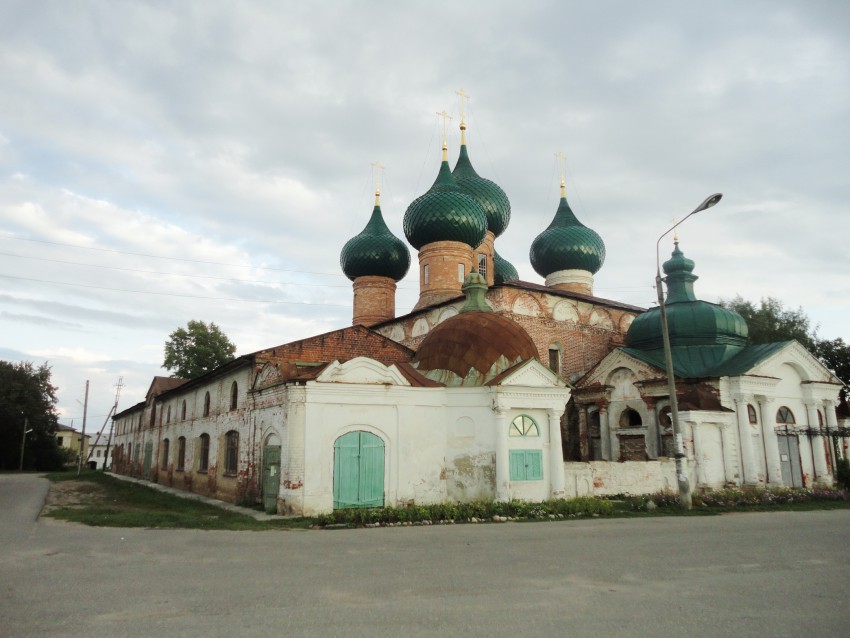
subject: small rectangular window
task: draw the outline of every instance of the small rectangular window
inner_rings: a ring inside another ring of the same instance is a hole
[[[478,273],[486,279],[487,273],[487,259],[485,254],[478,254]]]
[[[429,266],[430,265],[426,264],[423,267],[423,283],[428,285],[429,281]]]
[[[465,268],[464,264],[458,264],[458,281],[462,283],[464,282],[465,276]]]
[[[549,348],[549,365],[550,369],[560,374],[560,351],[556,348]]]
[[[510,481],[543,480],[542,459],[542,450],[510,450],[509,462],[510,468]]]

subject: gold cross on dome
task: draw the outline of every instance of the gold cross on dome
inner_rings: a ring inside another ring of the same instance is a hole
[[[565,194],[565,156],[563,152],[559,151],[554,154],[557,160],[560,176],[560,183],[561,193],[563,197]]]
[[[375,174],[375,187],[376,205],[378,204],[380,195],[381,180],[382,172],[385,166],[380,163],[381,162],[376,160],[375,162],[371,164]]]

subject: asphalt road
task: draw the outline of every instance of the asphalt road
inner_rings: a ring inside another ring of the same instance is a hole
[[[594,520],[527,524],[518,523],[327,531],[217,532],[94,528],[36,518],[47,490],[47,481],[33,476],[0,475],[0,636],[310,636],[636,636],[850,636],[850,511],[782,512],[708,517]]]

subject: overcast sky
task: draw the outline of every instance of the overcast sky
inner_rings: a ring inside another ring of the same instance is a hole
[[[696,292],[701,299],[777,297],[789,308],[803,307],[823,337],[850,339],[850,221],[850,2],[514,2],[221,2],[212,0],[161,2],[4,0],[0,5],[0,359],[51,364],[63,421],[80,427],[85,380],[91,380],[88,431],[100,428],[112,404],[118,378],[125,380],[119,410],[142,400],[153,375],[161,373],[163,343],[171,331],[192,319],[215,321],[244,353],[350,325],[352,292],[337,263],[342,245],[365,225],[372,210],[373,162],[385,164],[382,207],[389,228],[401,238],[405,207],[431,185],[439,166],[440,131],[436,111],[454,113],[448,141],[452,164],[458,152],[458,88],[468,92],[469,150],[477,171],[500,184],[512,202],[512,223],[495,245],[527,281],[543,283],[529,265],[528,248],[554,215],[558,199],[557,150],[566,154],[568,198],[579,219],[603,236],[608,258],[595,280],[596,295],[646,307],[653,303],[656,237],[713,192],[723,192],[722,203],[681,226],[681,248],[696,264]],[[399,285],[397,313],[408,313],[417,298],[416,267]]]

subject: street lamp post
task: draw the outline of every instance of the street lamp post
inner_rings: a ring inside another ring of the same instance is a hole
[[[722,193],[716,193],[706,199],[695,209],[680,221],[675,224],[661,235],[656,242],[656,262],[657,266],[656,281],[656,290],[660,313],[666,372],[668,384],[675,449],[675,460],[680,506],[685,509],[691,509],[692,503],[689,481],[687,476],[686,459],[679,421],[678,406],[666,309],[663,297],[661,269],[660,264],[660,240],[691,216],[715,205],[722,199]]]
[[[24,453],[25,447],[26,435],[34,430],[30,429],[27,429],[28,423],[28,419],[29,418],[25,417],[24,428],[24,432],[22,438],[20,461],[19,471],[23,470]]]

